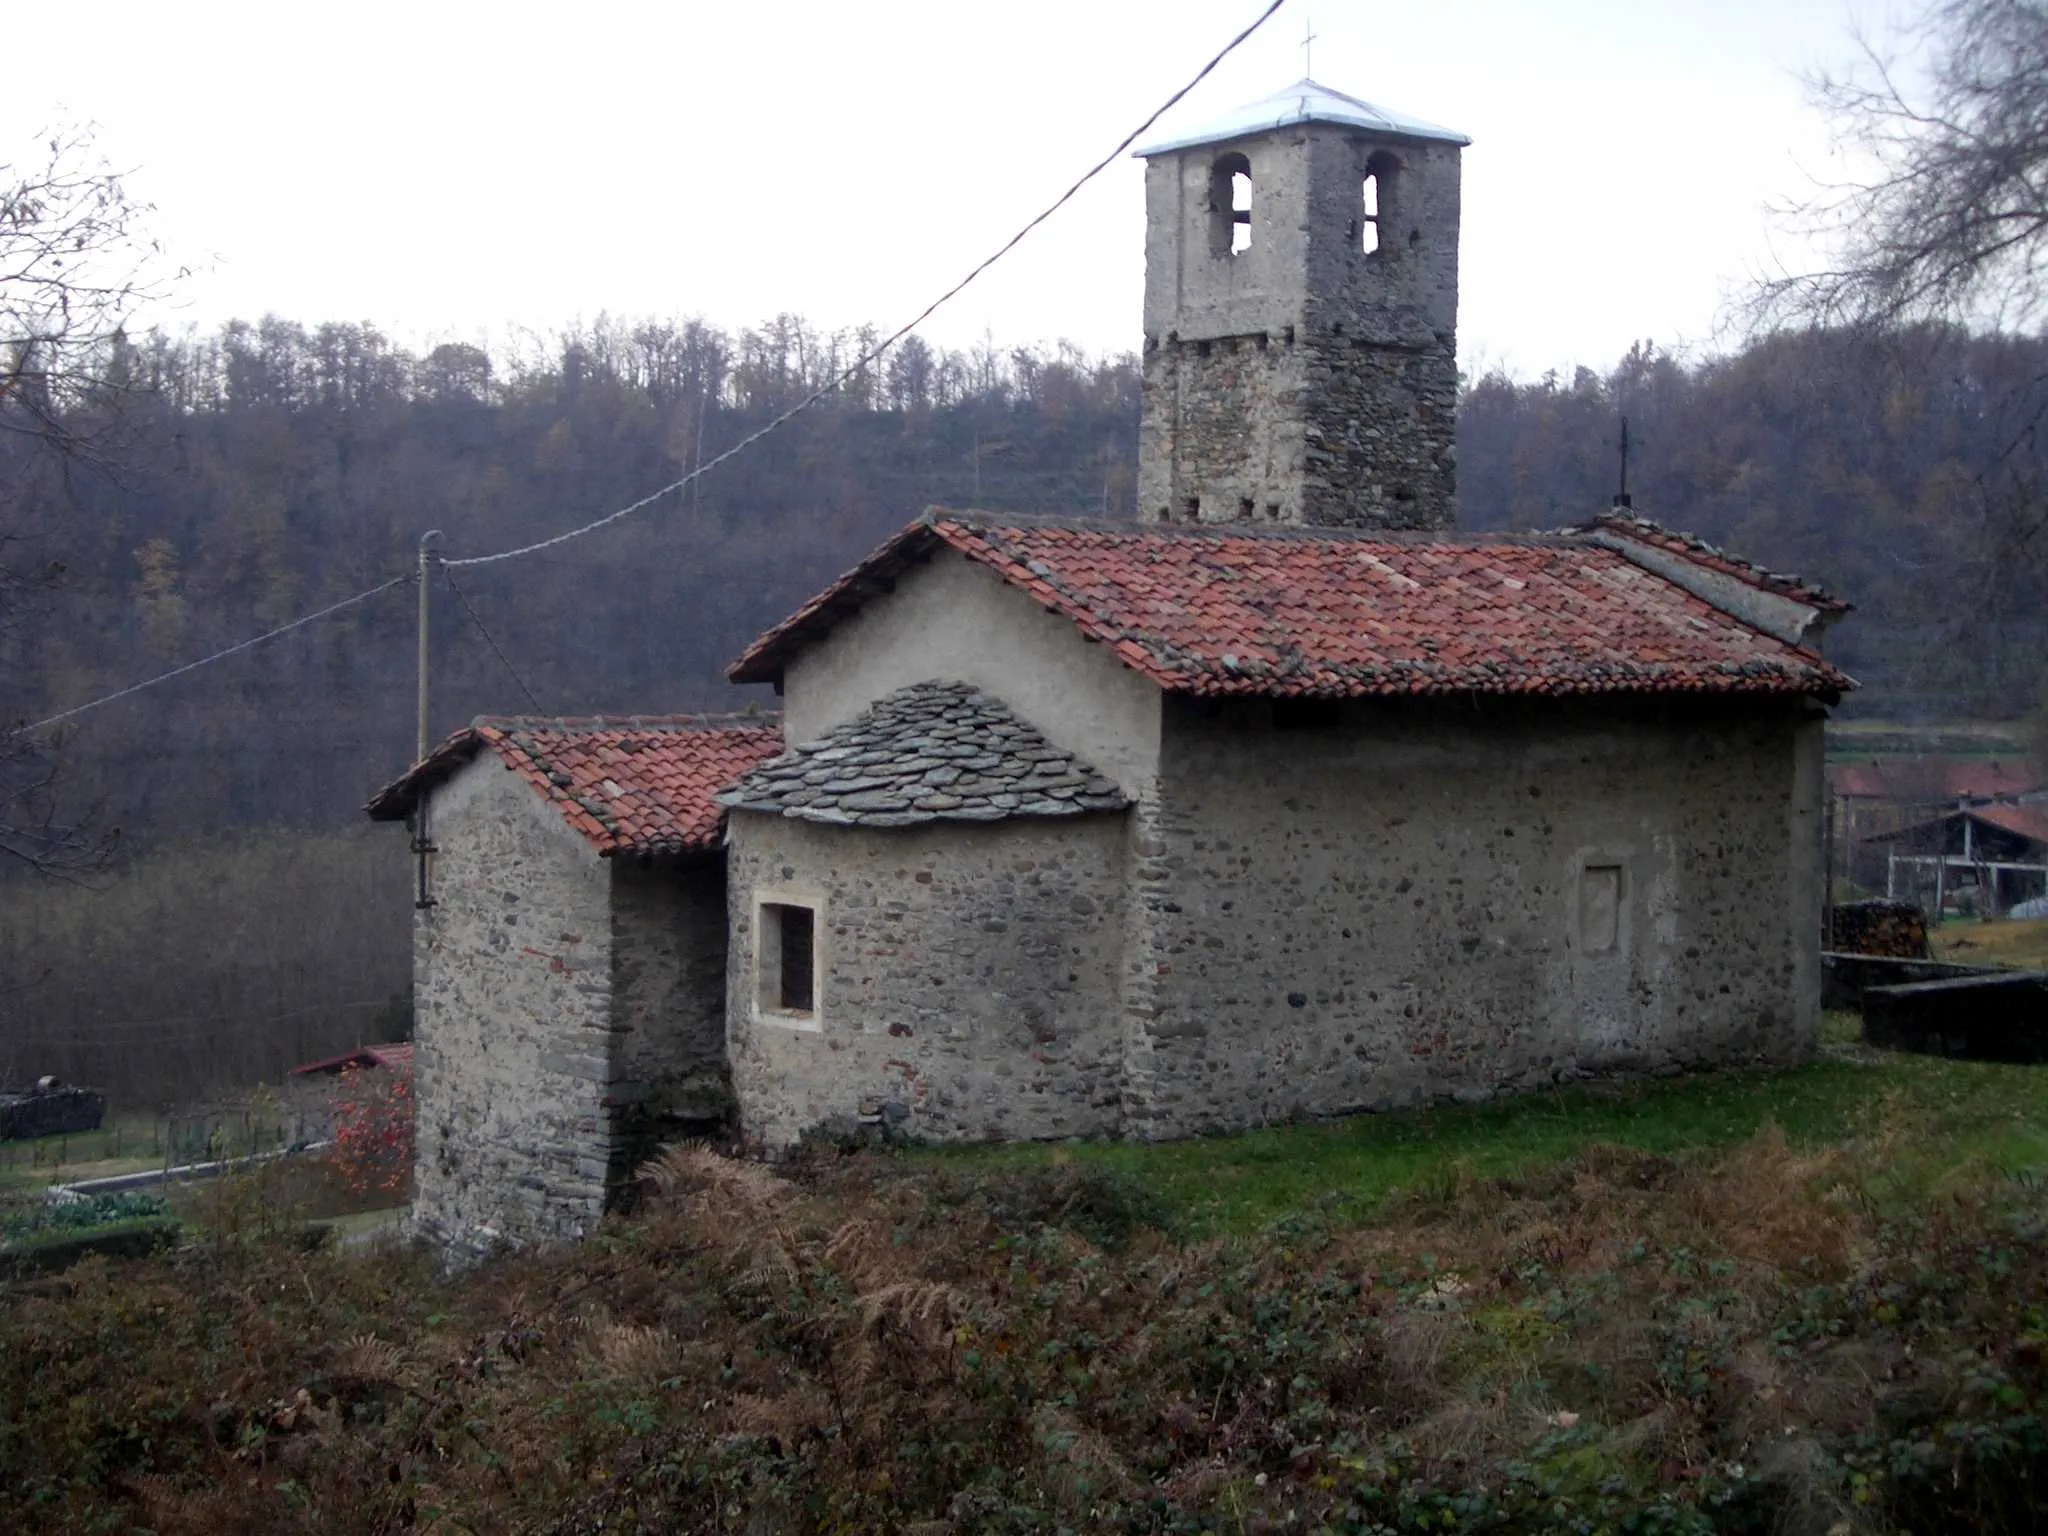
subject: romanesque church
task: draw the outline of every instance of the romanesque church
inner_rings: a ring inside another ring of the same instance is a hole
[[[1842,602],[1618,510],[1561,531],[1463,538],[1454,531],[1460,135],[1304,81],[1211,127],[1149,145],[1138,521],[929,511],[745,650],[728,675],[777,693],[781,718],[478,719],[372,800],[373,818],[409,821],[430,856],[416,926],[418,1227],[459,1243],[578,1236],[598,1221],[654,1138],[717,1119],[765,1155],[861,1126],[922,1140],[1174,1136],[1523,1090],[1578,1075],[1802,1057],[1817,1038],[1822,718],[1848,682],[1818,651]]]

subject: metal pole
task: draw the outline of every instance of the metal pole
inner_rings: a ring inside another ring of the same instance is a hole
[[[418,546],[417,675],[416,763],[425,761],[431,747],[428,710],[429,658],[429,542],[442,537],[440,530],[431,530],[421,535]]]
[[[429,542],[442,537],[440,530],[430,530],[420,536],[418,554],[417,677],[416,764],[424,763],[431,748],[428,705],[429,671]],[[412,820],[416,861],[415,909],[423,911],[432,905],[429,864],[433,849],[430,832],[429,794],[424,784],[420,785]]]

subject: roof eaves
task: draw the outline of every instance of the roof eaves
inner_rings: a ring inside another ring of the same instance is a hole
[[[396,821],[408,818],[416,807],[421,792],[444,782],[500,735],[492,724],[481,718],[451,734],[408,770],[372,795],[364,808],[368,818],[379,821]]]

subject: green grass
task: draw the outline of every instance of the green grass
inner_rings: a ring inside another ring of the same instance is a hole
[[[1374,1114],[1173,1143],[1095,1143],[975,1148],[915,1154],[1008,1167],[1065,1158],[1131,1175],[1166,1205],[1178,1228],[1189,1236],[1249,1234],[1296,1213],[1319,1209],[1340,1220],[1364,1220],[1399,1194],[1446,1192],[1473,1178],[1525,1176],[1602,1143],[1673,1155],[1731,1146],[1775,1124],[1794,1146],[1812,1147],[1875,1135],[1889,1124],[1907,1148],[1891,1163],[1890,1178],[1902,1197],[1921,1194],[1968,1165],[2011,1173],[2048,1167],[2048,1077],[2039,1069],[1886,1054],[1865,1059],[1834,1057],[1796,1068],[1729,1071],[1684,1078],[1572,1086],[1492,1103]]]

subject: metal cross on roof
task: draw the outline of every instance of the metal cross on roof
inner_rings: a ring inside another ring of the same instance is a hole
[[[1312,16],[1304,20],[1304,38],[1302,44],[1305,58],[1304,71],[1305,78],[1313,79],[1312,58],[1312,46],[1317,37],[1312,30]]]

